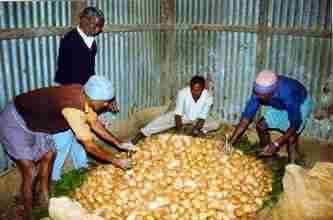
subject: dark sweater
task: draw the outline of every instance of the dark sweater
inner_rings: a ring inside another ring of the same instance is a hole
[[[57,69],[55,77],[55,82],[62,84],[70,84],[77,83],[82,85],[86,83],[90,76],[95,74],[95,58],[97,50],[96,42],[94,41],[90,50],[78,32],[76,28],[69,32],[61,39],[58,57]]]

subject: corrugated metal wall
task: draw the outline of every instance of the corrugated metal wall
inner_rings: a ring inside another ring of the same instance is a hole
[[[133,32],[129,33],[105,33],[98,36],[97,43],[99,48],[96,63],[96,72],[112,79],[116,87],[117,96],[121,109],[119,117],[126,118],[131,107],[138,109],[159,104],[159,82],[160,32]],[[50,85],[52,84],[56,67],[56,60],[61,36],[55,36],[26,39],[0,40],[0,88],[2,92],[0,99],[0,109],[16,95],[26,91]],[[36,1],[32,2],[0,2],[0,28],[27,28],[51,26],[66,26],[71,25],[71,1]],[[89,1],[87,5],[95,5],[104,11],[107,24],[154,24],[158,22],[160,7],[159,2],[154,0],[136,1],[114,0],[110,1]],[[0,145],[0,171],[6,168],[9,164]]]
[[[277,36],[273,35],[267,39],[267,45],[265,53],[264,66],[268,68],[294,78],[302,82],[309,90],[316,104],[318,104],[322,95],[322,87],[328,78],[333,72],[332,39],[325,39],[309,37]],[[303,0],[295,1],[273,0],[269,4],[268,23],[269,26],[279,28],[311,28],[319,30],[332,30],[332,0]],[[333,140],[333,136],[326,136],[331,128],[325,123],[321,123],[311,118],[308,124],[305,133],[317,137]]]
[[[158,24],[160,17],[160,0],[88,0],[87,2],[89,6],[94,6],[99,8],[105,12],[106,22],[110,24]]]
[[[212,24],[235,25],[254,25],[258,23],[259,13],[258,0],[204,0],[206,1],[198,0],[176,0],[176,20],[177,24]]]
[[[245,33],[234,33],[183,31],[178,31],[177,36],[175,67],[176,75],[179,79],[177,87],[179,88],[185,85],[193,74],[205,74],[210,72],[214,81],[215,89],[214,93],[215,99],[214,109],[217,116],[233,123],[237,122],[240,114],[250,93],[256,70],[256,58],[257,34]],[[264,61],[265,67],[300,80],[306,85],[312,95],[317,99],[322,95],[320,86],[327,78],[332,68],[332,40],[307,37],[298,37],[273,35],[267,39]],[[209,0],[205,1],[195,0],[177,0],[177,24],[212,24],[235,25],[257,25],[259,18],[259,0]],[[320,30],[332,30],[332,0],[300,0],[296,1],[278,0],[270,0],[269,4],[268,17],[268,26],[278,28],[316,28]],[[311,119],[308,128],[310,134],[319,137],[323,137],[319,131],[320,124]]]
[[[256,63],[256,50],[257,38],[256,34],[248,33],[217,32],[177,31],[176,71],[178,79],[178,89],[188,83],[189,79],[196,74],[211,75],[214,87],[214,110],[216,117],[222,118],[230,122],[235,123],[239,118],[239,114],[243,108],[247,97],[250,92],[255,75]],[[178,0],[176,7],[176,18],[177,24],[212,24],[235,25],[254,25],[258,24],[259,14],[259,0],[238,0],[234,1],[222,0],[210,0],[206,1],[194,0]]]
[[[177,88],[180,88],[187,84],[193,75],[200,74],[207,76],[208,72],[211,75],[214,92],[214,110],[217,117],[222,118],[231,122],[238,120],[239,113],[243,108],[247,97],[251,89],[255,75],[256,62],[255,58],[256,46],[256,35],[247,33],[239,33],[203,32],[177,31],[176,59],[177,61],[175,67],[177,79]]]
[[[34,89],[50,85],[52,83],[56,66],[57,51],[59,47],[60,37],[51,36],[49,37],[42,37],[26,39],[0,40],[0,109],[16,95]],[[33,1],[29,2],[0,2],[0,28],[28,28],[54,26],[66,26],[70,25],[70,10],[71,2],[65,1]],[[4,154],[3,149],[0,144],[0,171],[6,168],[9,163]]]
[[[133,106],[137,110],[159,104],[159,95],[160,93],[158,83],[160,79],[160,42],[161,34],[158,32],[150,32],[108,33],[102,34],[98,37],[97,42],[99,46],[99,51],[96,59],[96,72],[107,76],[115,82],[116,90],[121,109],[120,116],[125,119]],[[108,1],[100,0],[89,0],[87,5],[97,7],[104,11],[107,24],[155,24],[159,22],[160,5],[159,1],[151,0],[112,0]]]
[[[38,27],[59,26],[63,26],[70,25],[71,11],[71,1],[24,1],[19,2],[0,2],[0,28],[29,28]]]

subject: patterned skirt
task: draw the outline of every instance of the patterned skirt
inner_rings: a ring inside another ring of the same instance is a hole
[[[10,156],[16,160],[28,160],[37,161],[41,159],[45,153],[47,153],[50,149],[54,149],[55,145],[51,135],[46,133],[38,132],[34,132],[28,129],[25,122],[16,110],[14,103],[9,103],[0,114],[0,141],[4,146],[5,150]]]

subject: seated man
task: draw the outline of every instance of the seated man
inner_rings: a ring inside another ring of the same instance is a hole
[[[190,86],[182,89],[178,92],[176,103],[176,107],[175,111],[169,112],[157,118],[141,129],[140,133],[132,140],[132,143],[135,144],[141,139],[150,135],[161,132],[174,127],[179,131],[183,128],[183,125],[188,124],[193,124],[192,133],[193,135],[197,135],[201,133],[206,133],[209,131],[218,129],[219,125],[215,120],[206,121],[211,105],[212,107],[213,101],[212,97],[209,93],[205,88],[205,79],[200,76],[195,76],[191,79]]]
[[[310,115],[312,110],[312,100],[305,87],[298,81],[275,73],[269,70],[264,70],[257,75],[252,95],[248,101],[245,110],[242,114],[241,119],[234,132],[229,143],[234,144],[239,139],[248,127],[254,118],[258,109],[262,106],[264,106],[263,113],[263,117],[257,122],[256,127],[259,138],[260,144],[264,149],[261,156],[271,156],[281,147],[286,144],[287,146],[289,163],[295,163],[298,149],[298,138],[304,129],[306,122]],[[269,130],[274,129],[284,132],[284,134],[274,142],[271,141]],[[229,151],[231,145],[226,145],[226,151]]]

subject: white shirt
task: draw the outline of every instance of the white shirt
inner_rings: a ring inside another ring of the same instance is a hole
[[[185,87],[178,92],[177,96],[175,114],[180,115],[182,116],[184,120],[188,120],[193,121],[199,119],[206,119],[208,115],[210,108],[211,107],[213,103],[213,99],[206,89],[204,89],[199,99],[195,102],[192,96],[191,90],[190,87]]]
[[[80,26],[77,26],[77,30],[80,35],[89,49],[91,49],[93,43],[95,39],[93,36],[88,36],[78,27]]]

